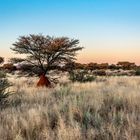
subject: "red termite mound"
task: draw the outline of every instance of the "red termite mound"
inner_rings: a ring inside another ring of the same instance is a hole
[[[45,74],[42,74],[40,77],[40,78],[37,84],[37,87],[51,87],[51,83],[47,77],[46,78]]]

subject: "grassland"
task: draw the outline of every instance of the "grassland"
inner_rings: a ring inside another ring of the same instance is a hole
[[[9,103],[6,108],[0,111],[0,140],[76,140],[86,140],[84,139],[93,140],[140,140],[140,77],[123,77],[97,78],[95,82],[89,83],[65,83],[63,82],[59,85],[52,89],[40,88],[35,87],[36,78],[20,78],[16,79],[15,77],[8,78],[14,85],[9,89],[15,92],[9,99]]]

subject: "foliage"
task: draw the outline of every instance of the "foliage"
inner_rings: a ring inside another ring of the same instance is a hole
[[[7,100],[10,94],[11,93],[7,91],[7,87],[8,89],[10,85],[7,79],[6,78],[6,73],[4,71],[0,71],[0,108],[3,108],[8,102],[8,100]]]
[[[10,49],[19,54],[24,54],[27,56],[25,60],[35,66],[40,68],[41,69],[44,74],[54,66],[57,66],[64,63],[64,64],[70,61],[71,61],[75,60],[76,52],[83,49],[83,47],[78,46],[80,40],[70,39],[66,37],[54,37],[39,35],[30,35],[28,36],[21,36],[18,40],[18,41],[13,44],[14,47]]]
[[[96,72],[95,70],[95,75],[102,76],[106,76],[106,71],[104,70],[97,70]]]
[[[76,71],[71,71],[70,74],[70,80],[74,82],[91,82],[95,80],[97,78],[95,76],[90,74],[85,70],[78,70]]]
[[[4,62],[4,58],[2,57],[0,57],[0,64],[2,64]]]
[[[4,62],[4,58],[2,57],[0,57],[0,64],[2,64]]]
[[[19,58],[10,58],[9,62],[15,64],[16,63],[20,63],[24,61],[25,61],[25,59]]]
[[[2,70],[0,70],[0,108],[4,106],[5,104],[6,106],[7,100],[7,99],[9,96],[10,95],[8,91],[6,91],[7,89],[10,85],[7,79],[6,78],[6,73]],[[4,61],[4,60],[1,56],[0,58],[0,63],[3,63]]]
[[[135,73],[136,76],[140,76],[140,69],[137,69]]]
[[[0,70],[0,78],[5,78],[6,77],[6,73],[4,71]]]
[[[12,71],[16,70],[16,68],[12,63],[8,63],[3,65],[3,69],[8,70],[11,72]]]
[[[7,98],[8,98],[10,94],[11,93],[5,90],[10,86],[10,85],[6,79],[0,79],[0,108],[6,105],[8,101]]]

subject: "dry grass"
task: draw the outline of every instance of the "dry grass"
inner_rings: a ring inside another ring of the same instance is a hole
[[[94,140],[140,140],[140,78],[136,77],[111,77],[109,78],[98,78],[95,82],[82,84],[78,83],[71,83],[68,85],[62,85],[52,89],[38,88],[40,89],[35,88],[34,85],[35,78],[30,79],[22,78],[15,80],[15,78],[9,78],[9,80],[13,82],[14,86],[10,89],[15,91],[15,94],[9,98],[9,106],[0,112],[0,139],[3,140],[76,140],[74,139],[81,140],[89,139]]]

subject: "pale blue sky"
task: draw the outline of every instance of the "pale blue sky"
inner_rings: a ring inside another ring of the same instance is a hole
[[[14,55],[9,48],[12,46],[12,45],[20,35],[26,35],[34,33],[41,33],[45,35],[62,36],[67,36],[73,38],[78,38],[82,44],[85,48],[79,56],[78,59],[82,63],[91,61],[96,62],[107,62],[114,63],[118,61],[123,60],[133,61],[140,64],[140,0],[0,0],[0,56],[10,57]]]

